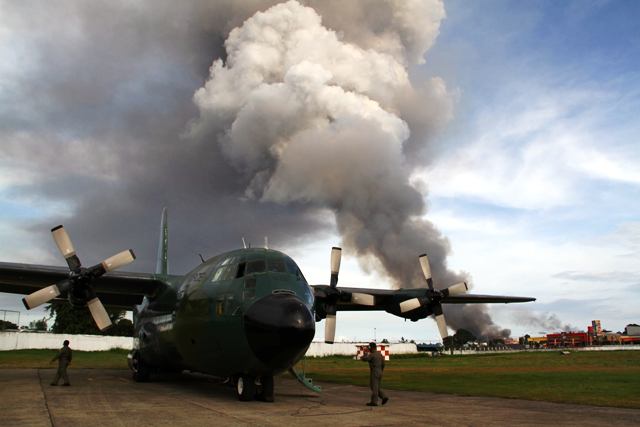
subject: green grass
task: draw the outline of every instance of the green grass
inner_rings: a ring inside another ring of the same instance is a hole
[[[73,359],[70,367],[75,368],[117,369],[128,368],[127,361],[128,350],[114,349],[107,351],[98,351],[92,352],[73,350]],[[53,357],[57,354],[57,350],[30,349],[30,350],[0,351],[0,368],[53,368],[57,366],[57,362],[49,363]]]
[[[433,358],[421,356],[404,357],[394,357],[387,363],[383,381],[384,387],[388,389],[420,391],[462,395],[489,396],[608,406],[640,408],[640,351],[574,352],[568,355],[562,355],[558,352],[540,352],[463,356],[446,356]],[[366,386],[368,382],[368,368],[365,363],[346,357],[307,358],[296,368],[305,370],[306,374],[314,380],[353,384]]]

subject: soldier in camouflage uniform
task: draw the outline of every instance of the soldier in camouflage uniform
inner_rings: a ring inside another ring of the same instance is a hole
[[[56,360],[58,360],[58,367],[56,375],[53,380],[51,384],[53,386],[57,386],[61,376],[64,381],[63,386],[70,386],[70,385],[67,373],[67,368],[72,359],[72,351],[69,346],[69,342],[70,341],[66,340],[63,342],[63,346],[55,357],[51,361],[51,363]]]
[[[372,342],[369,345],[369,353],[364,355],[361,360],[369,362],[370,372],[370,378],[371,400],[367,404],[367,406],[378,406],[378,398],[382,398],[382,405],[385,405],[389,399],[385,394],[381,388],[381,382],[385,364],[384,357],[381,353],[377,351],[377,347],[376,343]]]

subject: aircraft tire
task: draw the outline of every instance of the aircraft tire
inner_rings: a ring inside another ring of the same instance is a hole
[[[240,375],[236,377],[235,385],[236,383],[236,392],[237,396],[240,401],[249,401],[254,399],[256,390],[254,378],[248,375]]]
[[[259,400],[267,402],[274,402],[274,377],[270,375],[266,375],[261,378],[261,390],[258,396]]]
[[[133,371],[132,377],[135,382],[145,382],[149,381],[150,377],[150,371],[149,367],[145,365],[140,358],[137,352],[134,354],[132,367]]]

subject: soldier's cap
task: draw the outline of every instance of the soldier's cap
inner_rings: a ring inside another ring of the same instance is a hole
[[[69,344],[69,340],[64,340],[63,344],[64,346],[68,346]]]

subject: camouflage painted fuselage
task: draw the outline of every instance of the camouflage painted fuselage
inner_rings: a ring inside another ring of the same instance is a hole
[[[135,346],[143,363],[159,370],[191,370],[224,377],[240,374],[272,375],[290,368],[304,355],[315,334],[314,302],[313,291],[293,260],[281,252],[265,249],[242,249],[219,255],[203,263],[185,276],[165,276],[167,286],[153,297],[146,297],[135,313]]]

